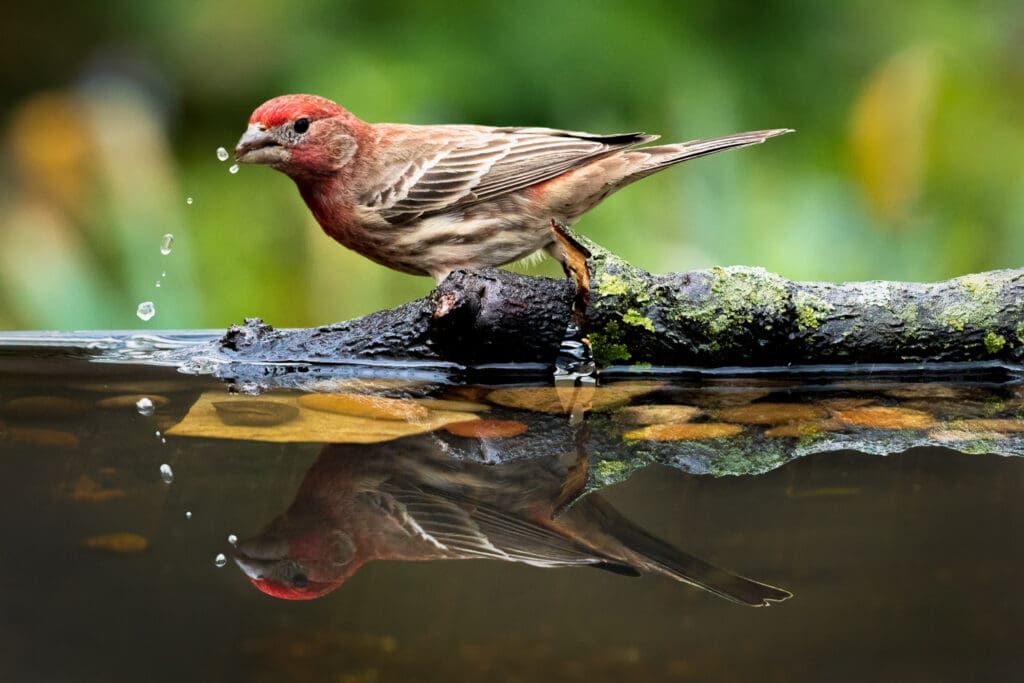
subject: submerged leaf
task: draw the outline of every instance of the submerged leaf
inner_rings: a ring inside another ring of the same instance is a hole
[[[521,422],[509,420],[494,420],[480,419],[461,422],[456,422],[445,425],[444,429],[454,435],[471,438],[505,438],[519,435],[527,431],[527,425]]]
[[[660,441],[683,440],[696,440],[720,438],[736,435],[743,431],[742,427],[734,424],[718,423],[686,423],[684,424],[657,424],[626,432],[623,437],[627,440],[651,440]]]
[[[634,398],[651,392],[661,387],[662,383],[652,382],[620,382],[598,387],[588,386],[556,387],[513,387],[494,390],[487,395],[487,400],[492,403],[509,407],[539,412],[568,414],[578,409],[583,412],[611,410],[627,403]]]
[[[129,408],[135,410],[139,401],[144,398],[148,398],[152,405],[157,408],[165,406],[169,403],[169,399],[164,396],[156,394],[140,394],[124,394],[101,399],[96,402],[97,407],[104,408]]]
[[[146,538],[134,533],[113,533],[111,534],[99,535],[86,538],[81,541],[81,545],[85,547],[114,553],[125,554],[139,553],[145,550],[148,544]]]
[[[27,396],[9,400],[3,404],[2,411],[5,415],[25,419],[50,419],[76,416],[88,412],[89,406],[84,402],[64,397],[39,395],[41,396]]]
[[[444,410],[474,412],[486,412],[491,410],[491,406],[483,403],[469,401],[445,399],[425,398],[413,399],[417,404],[430,410]]]
[[[0,441],[5,437],[13,441],[46,447],[75,447],[79,445],[79,438],[76,434],[57,430],[26,427],[10,427],[5,430],[0,425]]]
[[[640,425],[680,423],[689,422],[703,414],[702,410],[694,406],[670,404],[662,405],[642,405],[625,407],[616,412],[615,420],[623,424]]]
[[[364,394],[306,394],[298,398],[299,405],[312,410],[384,420],[399,420],[404,421],[424,419],[429,413],[428,409],[409,399],[396,399]]]
[[[768,437],[778,438],[795,437],[806,437],[825,432],[834,432],[843,430],[843,426],[835,420],[818,420],[814,421],[804,421],[778,425],[765,430],[764,435]]]
[[[96,481],[83,473],[75,483],[68,496],[76,502],[102,502],[126,496],[127,494],[123,489],[109,488],[104,488]]]
[[[294,419],[299,415],[298,407],[289,404],[271,401],[249,400],[229,400],[216,402],[212,404],[220,420],[228,425],[269,427],[279,425]]]
[[[886,429],[929,429],[938,423],[932,415],[918,410],[897,407],[875,406],[870,406],[842,411],[834,411],[834,418],[843,423],[849,425]]]
[[[806,422],[827,417],[828,411],[823,407],[811,404],[795,403],[769,403],[765,402],[719,409],[714,413],[717,418],[724,421],[745,424],[757,424],[774,425],[792,422]]]
[[[453,411],[431,411],[416,404],[412,404],[423,418],[409,421],[394,419],[394,411],[389,412],[385,420],[313,409],[304,405],[301,397],[284,394],[265,394],[254,398],[239,397],[229,402],[275,403],[282,406],[281,411],[295,410],[298,414],[294,418],[274,425],[226,424],[214,404],[225,403],[223,391],[212,391],[202,395],[182,420],[166,431],[167,435],[205,437],[280,442],[376,443],[414,434],[432,431],[452,422],[461,422],[480,419],[474,413]],[[265,414],[269,412],[267,405],[259,408]],[[237,415],[240,409],[232,407],[232,411]]]

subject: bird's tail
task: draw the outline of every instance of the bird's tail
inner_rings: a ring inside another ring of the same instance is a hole
[[[625,518],[603,500],[590,500],[601,509],[603,531],[616,539],[630,553],[629,564],[641,571],[656,572],[707,591],[738,604],[756,607],[766,606],[789,599],[793,595],[785,590],[734,574],[691,555],[646,532]]]
[[[628,151],[632,155],[645,155],[646,159],[642,161],[630,180],[636,180],[671,165],[723,151],[759,144],[770,138],[793,132],[792,129],[782,128],[733,134],[723,137],[672,144],[638,148]]]

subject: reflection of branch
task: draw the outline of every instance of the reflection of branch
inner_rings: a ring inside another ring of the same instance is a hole
[[[577,235],[591,256],[588,260],[591,289],[586,330],[600,365],[647,363],[677,366],[767,365],[876,362],[964,361],[995,360],[1019,362],[1024,354],[1024,270],[994,271],[931,284],[872,282],[838,284],[795,282],[756,268],[718,268],[666,275],[649,275]],[[221,342],[222,349],[242,361],[292,361],[392,359],[458,363],[553,362],[564,335],[575,295],[569,282],[489,270],[453,273],[428,297],[344,323],[307,330],[276,331],[257,320],[230,329]]]

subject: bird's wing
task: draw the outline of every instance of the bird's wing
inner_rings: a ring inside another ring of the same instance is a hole
[[[385,485],[380,490],[396,502],[401,523],[410,534],[422,538],[455,557],[477,557],[522,562],[543,567],[573,565],[609,565],[615,562],[545,526],[466,496],[457,489],[443,490],[427,486]]]
[[[483,201],[537,184],[619,150],[654,140],[657,136],[636,133],[601,135],[541,128],[490,128],[466,126],[437,127],[435,137],[410,157],[407,152],[410,146],[402,143],[406,136],[400,133],[384,139],[384,147],[405,151],[387,163],[386,181],[376,187],[369,188],[361,202],[394,224],[426,214],[437,213],[456,207]]]

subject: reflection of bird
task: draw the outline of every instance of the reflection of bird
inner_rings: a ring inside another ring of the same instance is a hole
[[[539,567],[592,566],[631,576],[649,572],[662,574],[741,604],[760,606],[790,598],[790,593],[722,570],[668,545],[628,521],[596,493],[583,497],[557,519],[553,513],[578,494],[585,477],[570,473],[555,459],[521,461],[491,466],[441,456],[432,436],[422,435],[373,446],[328,445],[307,474],[291,506],[259,535],[238,544],[236,562],[258,589],[275,597],[310,600],[334,590],[368,561],[379,559],[416,560],[489,558],[524,563]]]
[[[451,270],[500,266],[544,249],[561,260],[549,228],[553,218],[569,224],[619,188],[677,163],[724,150],[747,146],[789,131],[781,129],[742,133],[709,140],[637,148],[659,137],[637,133],[602,135],[542,128],[500,128],[466,125],[422,126],[366,123],[330,100],[310,95],[287,95],[269,100],[254,111],[235,151],[238,162],[268,165],[290,176],[324,231],[342,244],[379,263],[401,271],[443,279]]]

